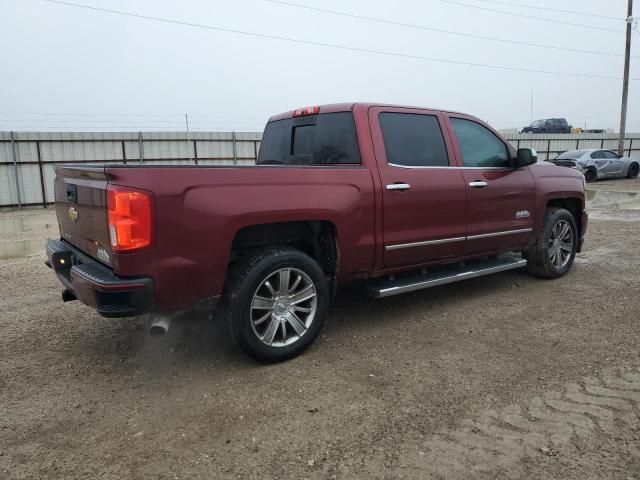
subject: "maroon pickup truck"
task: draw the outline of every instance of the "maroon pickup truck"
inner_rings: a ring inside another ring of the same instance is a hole
[[[304,108],[272,117],[266,126],[256,166],[155,166],[57,167],[54,193],[61,238],[46,243],[48,262],[64,285],[63,300],[81,300],[106,318],[150,314],[156,331],[166,331],[170,317],[191,308],[214,309],[220,302],[234,339],[247,354],[261,361],[278,361],[296,356],[315,340],[322,327],[338,284],[359,279],[374,297],[383,297],[521,267],[538,277],[555,278],[567,273],[581,247],[587,224],[583,176],[577,171],[537,162],[535,150],[515,149],[487,124],[466,114],[409,107],[356,103]]]

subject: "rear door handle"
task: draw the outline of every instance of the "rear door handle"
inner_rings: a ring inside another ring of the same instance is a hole
[[[396,190],[403,191],[407,190],[411,188],[410,184],[406,183],[392,183],[394,184],[390,184],[386,185],[386,189],[389,190]]]
[[[473,181],[468,184],[470,186],[468,187],[480,188],[484,188],[488,186],[488,183],[484,181]]]

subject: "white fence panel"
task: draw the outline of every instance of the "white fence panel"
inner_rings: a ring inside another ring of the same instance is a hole
[[[10,205],[15,203],[17,196],[16,189],[16,185],[13,165],[0,165],[0,205]]]
[[[55,169],[54,164],[43,164],[43,174],[45,185],[45,191],[46,199],[45,203],[51,203],[55,202],[54,189]]]
[[[233,158],[233,144],[230,140],[229,142],[213,141],[208,140],[206,141],[197,141],[197,150],[199,158],[210,159],[220,158],[231,159]]]

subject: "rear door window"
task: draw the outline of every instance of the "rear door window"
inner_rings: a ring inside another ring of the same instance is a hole
[[[339,112],[277,120],[269,123],[265,129],[258,157],[257,164],[312,165],[341,164],[360,164],[360,156],[353,116],[351,112]]]
[[[446,148],[437,117],[432,115],[400,113],[388,113],[379,113],[379,121],[385,146],[388,164],[414,167],[437,166],[449,166]]]

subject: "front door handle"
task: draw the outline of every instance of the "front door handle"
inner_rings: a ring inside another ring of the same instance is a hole
[[[487,187],[488,183],[484,181],[480,181],[476,180],[469,183],[469,187],[479,188],[483,188]]]
[[[411,188],[410,184],[406,183],[392,183],[394,184],[390,184],[386,185],[386,189],[389,190],[396,190],[403,191],[407,190]]]

